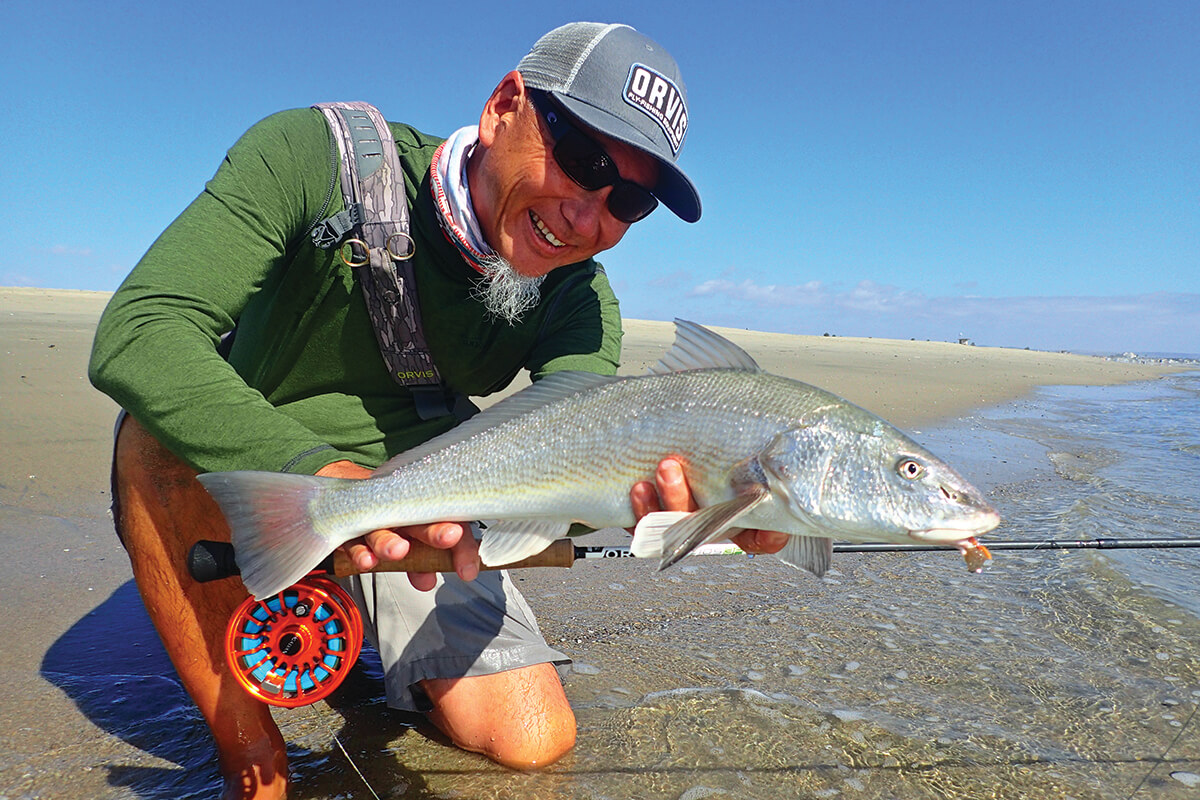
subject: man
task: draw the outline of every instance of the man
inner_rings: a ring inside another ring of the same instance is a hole
[[[282,797],[288,783],[284,742],[266,707],[239,689],[223,662],[225,622],[246,593],[237,580],[198,585],[185,574],[184,555],[197,538],[229,538],[220,513],[195,479],[196,472],[255,469],[360,478],[386,459],[452,427],[455,417],[422,415],[412,391],[395,384],[383,362],[355,273],[334,250],[315,248],[308,233],[322,220],[342,210],[335,145],[321,112],[306,108],[274,115],[256,125],[237,142],[206,189],[158,239],[115,294],[98,327],[89,377],[128,412],[119,429],[114,460],[114,515],[142,597],[179,675],[214,733],[227,797]],[[463,128],[445,141],[391,123],[406,184],[421,325],[444,384],[456,395],[484,395],[502,388],[524,367],[535,380],[558,369],[582,369],[612,375],[618,364],[621,330],[617,302],[594,255],[613,246],[660,201],[687,222],[700,218],[700,197],[674,161],[687,129],[686,93],[675,62],[659,45],[626,26],[574,22],[545,35],[488,97],[477,128]],[[452,550],[457,575],[363,575],[350,586],[384,663],[389,706],[423,712],[457,744],[511,766],[527,768],[551,763],[574,745],[575,721],[554,665],[568,659],[546,645],[526,604],[503,573],[480,573],[476,542],[463,523],[441,523],[372,533],[345,547],[360,568],[405,555],[412,540]],[[653,484],[633,486],[630,500],[638,517],[654,509],[688,509],[692,501],[679,464],[666,460]],[[779,550],[782,536],[748,531],[738,541],[752,551]]]

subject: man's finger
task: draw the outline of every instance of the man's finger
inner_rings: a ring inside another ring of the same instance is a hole
[[[469,581],[474,580],[479,574],[481,567],[481,561],[479,555],[479,543],[473,535],[463,535],[451,550],[453,563],[457,574],[462,580]]]
[[[756,530],[746,530],[735,536],[731,537],[731,541],[738,545],[745,552],[755,554],[773,554],[779,552],[787,543],[790,537],[788,534],[774,531]]]
[[[478,545],[469,533],[469,526],[459,523],[433,523],[426,525],[408,526],[396,529],[383,529],[370,532],[364,536],[346,543],[343,548],[357,569],[365,571],[375,568],[382,561],[401,560],[410,553],[413,540],[441,549],[453,549],[452,559],[457,572],[465,579],[472,580],[478,573]],[[424,591],[434,588],[438,575],[431,573],[409,573],[409,580],[415,588]]]
[[[365,538],[358,538],[344,544],[343,548],[356,568],[360,570],[369,570],[378,565],[379,560],[371,548],[365,542]]]
[[[423,573],[409,572],[407,574],[410,584],[419,591],[430,591],[436,587],[438,576],[436,573]]]
[[[367,545],[378,559],[395,561],[403,558],[408,554],[410,547],[409,541],[395,531],[386,529],[369,532],[364,538]]]
[[[630,493],[631,505],[635,518],[639,520],[647,514],[657,512],[661,510],[657,491],[654,484],[648,481],[642,481],[633,486]]]
[[[656,470],[655,481],[657,490],[663,509],[667,511],[695,511],[697,506],[686,480],[682,464],[673,458],[663,459]]]
[[[450,541],[451,558],[456,573],[461,579],[469,581],[477,577],[481,568],[481,562],[478,555],[479,544],[472,533],[469,525],[456,523],[437,523],[428,527],[424,534],[424,539],[434,546],[441,547]],[[415,573],[409,572],[408,577],[411,585],[419,591],[430,591],[436,587],[438,575],[431,573]]]
[[[396,529],[397,533],[414,540],[419,541],[439,549],[450,549],[460,542],[464,537],[470,538],[470,525],[466,523],[450,522],[439,522],[426,525],[418,525],[408,526]]]

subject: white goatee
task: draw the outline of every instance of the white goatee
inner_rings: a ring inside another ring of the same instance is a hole
[[[482,282],[473,292],[474,298],[480,301],[490,315],[511,325],[518,323],[526,311],[536,306],[540,300],[540,288],[545,276],[530,277],[519,274],[507,260],[497,255],[488,255],[480,259],[479,267],[483,276]]]

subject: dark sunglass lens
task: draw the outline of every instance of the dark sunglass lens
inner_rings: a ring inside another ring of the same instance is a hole
[[[634,223],[648,216],[657,206],[658,202],[656,198],[640,186],[629,182],[622,182],[614,186],[608,198],[608,208],[615,218],[627,223]]]
[[[577,130],[572,129],[559,140],[554,149],[555,158],[569,177],[586,189],[595,190],[611,184],[619,176],[614,164],[604,151],[592,140]]]

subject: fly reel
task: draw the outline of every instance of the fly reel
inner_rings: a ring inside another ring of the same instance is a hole
[[[357,659],[362,646],[363,628],[360,613],[348,594],[332,580],[318,575],[310,575],[275,595],[260,601],[250,597],[236,609],[227,626],[225,653],[229,668],[241,686],[253,696],[271,705],[290,707],[308,705],[326,697],[336,689]]]

